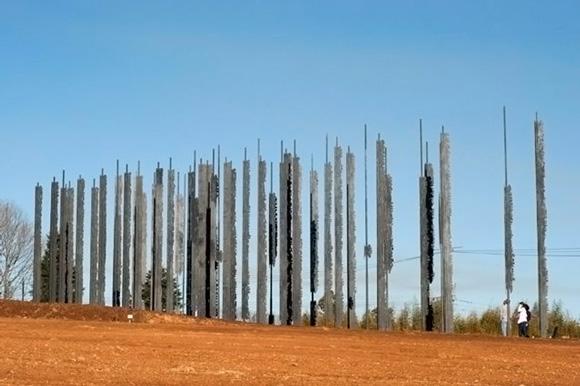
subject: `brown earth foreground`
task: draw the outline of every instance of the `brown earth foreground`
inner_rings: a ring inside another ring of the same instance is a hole
[[[323,328],[273,327],[193,319],[142,312],[136,314],[136,323],[127,323],[127,310],[88,306],[37,304],[0,301],[0,384],[68,384],[163,385],[180,384],[196,385],[237,383],[252,384],[491,384],[537,385],[580,384],[580,341],[503,338],[483,336],[406,333],[380,333],[373,331],[349,331]]]

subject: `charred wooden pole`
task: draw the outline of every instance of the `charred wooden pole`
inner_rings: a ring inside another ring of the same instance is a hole
[[[124,175],[123,190],[123,218],[122,259],[122,307],[128,307],[132,306],[131,297],[131,266],[131,255],[130,255],[132,239],[132,226],[131,222],[132,216],[132,179],[127,164],[126,166]],[[135,297],[138,294],[134,294]]]
[[[185,294],[185,233],[186,235],[185,226],[185,205],[184,192],[181,187],[181,173],[177,171],[177,184],[175,232],[176,245],[175,250],[175,274],[181,283],[181,293]],[[184,313],[184,303],[182,300],[182,308],[179,312]],[[184,178],[183,183],[183,187],[187,186]]]
[[[154,311],[162,311],[162,280],[163,240],[163,170],[158,164],[154,176],[153,192],[152,239],[152,260],[150,298],[150,309]]]
[[[69,182],[69,186],[67,189],[66,206],[67,204],[66,213],[66,286],[66,297],[65,299],[66,303],[74,303],[74,289],[75,285],[73,280],[75,264],[74,247],[74,201],[75,193]]]
[[[286,263],[286,294],[285,298],[286,302],[286,325],[294,325],[294,319],[293,290],[293,271],[294,267],[293,248],[293,198],[293,168],[292,155],[289,153],[285,153],[285,164],[287,165],[286,182]]]
[[[334,194],[335,226],[335,315],[335,327],[342,327],[344,309],[343,257],[343,174],[342,156],[343,152],[342,147],[338,145],[338,138],[334,151]]]
[[[325,324],[333,323],[334,319],[333,285],[333,255],[332,232],[332,223],[333,203],[332,199],[333,175],[333,167],[328,157],[328,135],[326,138],[326,152],[324,176],[324,315],[324,320]]]
[[[503,122],[504,144],[504,230],[504,245],[505,267],[505,285],[507,305],[507,316],[511,315],[510,310],[510,306],[511,294],[513,290],[514,272],[514,255],[512,242],[513,238],[512,226],[513,222],[513,199],[511,186],[508,182],[508,168],[507,145],[506,109],[504,105],[503,110]],[[507,327],[507,336],[510,336],[511,324],[508,320]]]
[[[243,173],[242,190],[242,321],[250,321],[249,298],[250,291],[249,256],[250,224],[250,160],[247,159],[246,149],[244,149]]]
[[[167,264],[166,302],[166,311],[170,313],[174,313],[174,280],[175,276],[174,272],[175,250],[175,190],[176,186],[175,181],[175,171],[172,166],[172,161],[170,157],[167,181],[167,250],[166,254]]]
[[[368,184],[367,151],[368,147],[367,134],[367,126],[365,123],[364,128],[364,151],[365,155],[364,162],[365,198],[365,245],[364,249],[365,265],[365,311],[364,315],[365,321],[365,329],[369,327],[370,316],[369,303],[369,261],[372,255],[372,248],[369,243],[368,234]]]
[[[348,329],[356,320],[356,244],[356,223],[355,200],[355,157],[349,148],[346,155],[346,172],[347,194],[346,200],[347,208],[346,212],[347,216],[347,277],[347,299]]]
[[[91,191],[91,225],[90,229],[91,233],[90,246],[90,272],[89,295],[89,303],[93,305],[98,303],[99,296],[98,273],[99,251],[98,253],[99,242],[98,238],[99,234],[99,188],[96,184],[95,179],[93,179],[93,185]]]
[[[215,246],[214,255],[214,302],[215,310],[214,314],[216,318],[220,318],[220,291],[221,287],[220,282],[220,270],[223,259],[223,254],[221,248],[221,185],[220,187],[221,179],[221,156],[220,147],[218,144],[217,153],[217,175],[214,174],[212,180],[214,192],[215,210],[215,214],[214,216],[216,223],[215,231],[211,233],[214,235],[213,244]],[[213,165],[213,169],[215,174],[216,165],[214,160]]]
[[[138,164],[138,169],[135,181],[134,218],[134,239],[133,278],[133,307],[136,309],[144,309],[144,307],[142,295],[146,269],[146,225],[147,220],[146,209],[146,199],[143,186],[143,177],[140,172],[140,164]]]
[[[84,240],[85,198],[85,181],[80,175],[77,181],[76,215],[76,230],[75,235],[76,239],[75,244],[75,293],[74,300],[76,304],[83,304],[83,297],[84,287],[83,283],[84,267]]]
[[[440,173],[441,179],[440,184],[440,240],[442,279],[442,332],[452,333],[454,329],[453,322],[453,273],[451,241],[451,194],[450,167],[450,147],[449,134],[442,129],[440,144]]]
[[[122,255],[123,227],[122,218],[123,220],[123,178],[119,173],[119,162],[117,159],[116,168],[115,201],[114,227],[113,262],[112,298],[112,307],[119,307],[121,304],[121,273]]]
[[[107,252],[106,248],[107,240],[107,177],[102,169],[101,173],[99,187],[99,211],[98,252],[99,256],[98,263],[98,275],[97,279],[98,287],[98,299],[97,303],[101,305],[105,305],[105,287],[106,281],[105,274],[106,256]]]
[[[545,170],[544,147],[544,129],[543,122],[539,120],[536,113],[536,118],[534,122],[535,146],[536,195],[537,225],[537,242],[538,264],[538,279],[539,299],[538,303],[539,317],[539,326],[541,337],[547,337],[548,333],[548,273],[545,242],[546,238],[547,220],[547,212],[545,194]]]
[[[267,324],[267,310],[266,306],[267,296],[267,243],[266,239],[267,235],[266,224],[266,182],[267,168],[266,161],[262,159],[260,152],[260,143],[258,139],[258,156],[257,201],[257,280],[256,319],[257,323],[263,324]]]
[[[236,251],[237,243],[236,220],[236,170],[232,166],[232,162],[226,160],[224,167],[224,202],[223,215],[224,233],[223,280],[223,318],[226,320],[236,320],[236,309],[237,305],[236,296]]]
[[[317,305],[315,297],[318,287],[318,269],[319,264],[318,253],[319,225],[318,187],[318,174],[312,163],[310,174],[310,291],[311,295],[310,308],[310,326],[316,326],[317,322]]]
[[[273,163],[270,164],[270,182],[269,205],[269,213],[268,217],[269,221],[268,228],[268,252],[270,271],[270,282],[269,280],[270,288],[269,299],[270,311],[268,319],[268,323],[272,326],[275,322],[275,318],[273,312],[273,269],[276,262],[278,235],[277,203],[277,199],[276,195],[273,191]]]
[[[292,282],[293,305],[294,321],[300,320],[302,311],[302,250],[303,246],[302,237],[302,199],[301,195],[302,189],[302,167],[300,163],[300,159],[297,155],[296,150],[296,141],[294,141],[294,148],[292,160],[292,250],[293,265],[292,270],[293,275]]]
[[[198,215],[197,211],[196,182],[196,174],[197,170],[196,157],[194,153],[194,168],[189,170],[187,177],[187,215],[186,268],[186,315],[196,315],[197,307],[196,287],[195,275],[197,272],[197,254],[194,252],[196,243],[197,233],[197,226]]]
[[[58,217],[59,185],[55,178],[51,185],[51,199],[50,222],[49,256],[49,302],[53,303],[57,301],[58,297],[58,278],[57,274],[58,266],[58,256],[57,252],[59,247],[58,222]]]
[[[33,302],[40,302],[42,297],[42,272],[41,268],[42,256],[42,199],[43,193],[42,186],[37,183],[35,190],[35,211],[34,234],[33,280]]]
[[[279,241],[280,254],[279,255],[279,267],[280,271],[279,276],[279,319],[281,324],[285,323],[288,319],[287,314],[287,262],[288,238],[287,219],[288,221],[287,210],[287,189],[288,167],[283,145],[281,141],[281,158],[279,166],[279,196],[280,200],[279,217],[279,224],[280,228],[279,233],[280,236]]]
[[[67,258],[67,253],[66,245],[67,239],[66,235],[67,227],[67,205],[68,207],[67,198],[67,188],[65,184],[65,171],[62,172],[62,182],[60,194],[60,226],[59,249],[58,272],[58,303],[66,303],[66,280]]]

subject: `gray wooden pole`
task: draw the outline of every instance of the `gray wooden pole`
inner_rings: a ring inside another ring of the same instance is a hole
[[[302,267],[303,255],[302,250],[303,248],[302,233],[302,168],[300,160],[296,153],[296,143],[294,140],[294,153],[292,159],[292,224],[292,231],[293,277],[292,282],[293,306],[294,320],[297,322],[301,320],[302,314]]]
[[[347,271],[349,279],[347,282],[347,306],[348,318],[350,322],[349,325],[353,326],[356,322],[356,231],[355,188],[355,155],[348,149],[346,156],[346,181],[348,188],[348,193],[346,198],[347,204],[347,215],[349,220],[347,224],[347,260],[348,264]]]
[[[225,161],[224,168],[224,208],[223,212],[224,234],[224,266],[223,273],[224,277],[223,300],[223,317],[227,320],[235,320],[237,304],[236,297],[236,252],[237,242],[236,219],[236,171],[232,166],[232,162]]]
[[[99,226],[98,239],[99,243],[98,250],[99,257],[98,266],[98,276],[97,280],[98,286],[98,304],[103,305],[105,304],[105,287],[106,283],[105,272],[107,250],[106,245],[107,247],[107,177],[102,169],[100,178],[99,195]]]
[[[538,264],[538,281],[539,299],[538,304],[540,333],[542,337],[547,337],[548,333],[548,273],[545,242],[546,238],[547,220],[547,212],[545,194],[545,170],[544,147],[544,129],[543,122],[536,117],[534,124],[535,142],[535,160],[536,182],[536,199],[537,221],[537,242]]]
[[[99,187],[96,186],[95,179],[93,179],[93,185],[91,191],[91,204],[90,251],[90,270],[89,303],[93,305],[98,303],[99,296],[98,293],[99,288],[98,285],[98,271],[99,251],[98,253],[99,242],[98,238],[99,234]]]
[[[453,269],[451,251],[451,199],[450,162],[450,149],[449,134],[442,131],[440,142],[440,191],[440,234],[442,281],[442,332],[452,333],[454,329],[453,322]]]
[[[293,249],[293,210],[293,167],[292,156],[289,152],[284,155],[285,165],[287,166],[286,179],[286,211],[285,215],[286,219],[286,258],[285,263],[286,287],[285,302],[286,308],[285,312],[287,325],[293,325],[297,319],[295,313],[293,302],[293,292],[294,288],[293,277],[294,262]]]
[[[133,241],[132,234],[132,177],[127,164],[126,166],[124,175],[123,190],[123,239],[122,262],[122,306],[126,308],[132,306],[131,297],[131,292],[132,288],[131,283],[131,245]]]
[[[386,151],[384,140],[378,138],[376,145],[376,191],[377,209],[376,211],[377,231],[377,327],[380,331],[388,329],[389,323],[389,316],[387,292],[387,279],[386,244],[385,240],[386,232],[385,221],[386,223],[386,181],[386,167],[385,163]]]
[[[49,258],[50,259],[49,266],[49,302],[53,303],[58,300],[58,277],[57,273],[58,265],[58,250],[59,246],[58,235],[58,217],[59,185],[55,178],[51,185],[51,199],[50,222]]]
[[[325,311],[324,322],[326,325],[334,323],[333,280],[333,251],[332,234],[333,226],[332,222],[333,206],[332,194],[333,190],[333,167],[328,158],[328,135],[326,138],[326,158],[324,174],[324,313]]]
[[[272,326],[275,322],[275,318],[273,310],[273,270],[276,262],[278,239],[277,197],[273,190],[273,164],[271,161],[270,170],[270,183],[269,206],[269,219],[268,230],[269,240],[268,245],[270,273],[270,282],[269,280],[270,287],[269,298],[270,314],[269,312],[268,323]]]
[[[66,235],[67,219],[67,189],[65,185],[65,173],[63,170],[60,197],[60,219],[59,242],[58,278],[58,302],[63,304],[66,300],[66,274],[67,264],[66,243],[67,239]]]
[[[266,306],[267,296],[267,253],[266,230],[266,190],[265,186],[266,182],[267,169],[266,162],[262,159],[260,154],[258,154],[258,167],[257,190],[257,289],[256,293],[257,297],[256,319],[257,323],[263,324],[267,324],[267,310]]]
[[[166,300],[166,311],[171,313],[174,312],[174,282],[175,272],[174,268],[175,256],[175,187],[175,171],[172,167],[172,162],[170,158],[170,168],[168,172],[167,203],[167,271]]]
[[[151,309],[158,312],[162,311],[162,272],[163,250],[163,169],[158,165],[154,175],[153,200],[153,211],[152,238],[153,242],[152,255],[151,294]]]
[[[335,221],[335,310],[335,327],[342,327],[344,309],[343,254],[343,181],[342,147],[338,145],[338,138],[337,143],[334,149],[334,199]]]
[[[242,192],[242,320],[246,321],[250,321],[249,298],[250,289],[249,268],[249,247],[250,233],[249,229],[250,221],[250,162],[247,158],[246,149],[244,149]]]
[[[287,186],[288,178],[288,173],[287,156],[283,150],[283,144],[281,144],[281,161],[279,167],[279,198],[280,196],[279,221],[280,227],[279,231],[280,239],[279,244],[280,248],[279,259],[279,304],[280,314],[279,319],[281,324],[287,323],[288,315],[287,301],[288,287],[287,265],[288,237],[288,218],[287,214],[288,202]]]
[[[121,275],[122,253],[123,231],[123,225],[122,221],[123,217],[123,178],[119,173],[119,159],[116,163],[115,196],[114,228],[113,247],[113,269],[112,292],[112,307],[119,307],[121,298]]]
[[[34,235],[34,252],[33,275],[33,302],[40,302],[42,297],[42,272],[41,268],[42,260],[42,202],[43,190],[41,185],[37,183],[35,190],[35,212]]]
[[[504,105],[503,110],[504,152],[504,237],[505,274],[505,285],[507,305],[507,310],[508,318],[511,314],[510,309],[511,294],[513,289],[514,273],[514,257],[512,239],[513,241],[512,223],[513,225],[513,199],[511,186],[508,182],[507,139],[506,110]],[[507,336],[511,336],[511,324],[508,319],[507,327]]]
[[[84,282],[83,278],[84,274],[84,239],[85,199],[85,181],[80,175],[77,181],[76,217],[76,230],[75,234],[76,238],[75,245],[75,303],[82,304],[83,302]]]
[[[145,280],[146,263],[146,223],[147,219],[146,212],[146,199],[143,188],[143,177],[140,173],[140,169],[139,164],[137,175],[135,180],[134,221],[134,238],[133,277],[133,307],[139,310],[144,309],[143,299],[142,298],[143,284]]]
[[[74,302],[74,285],[73,274],[75,266],[74,245],[74,199],[75,195],[74,188],[70,187],[70,181],[67,190],[67,196],[66,201],[67,205],[66,212],[66,216],[67,220],[66,225],[66,296],[65,300],[68,304]]]
[[[316,326],[317,322],[317,304],[315,296],[318,289],[318,274],[319,266],[318,249],[319,227],[318,173],[311,164],[310,179],[310,262],[310,291],[311,295],[310,306],[310,326]]]
[[[368,176],[367,155],[368,151],[367,130],[367,126],[365,123],[364,128],[364,159],[365,201],[365,245],[364,249],[365,263],[365,311],[364,315],[365,321],[365,326],[368,330],[369,326],[370,315],[369,302],[369,261],[372,255],[372,248],[369,243],[368,234]]]

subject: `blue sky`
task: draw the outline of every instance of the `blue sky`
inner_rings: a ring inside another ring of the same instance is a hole
[[[149,182],[157,160],[167,165],[170,155],[179,169],[186,170],[196,149],[204,159],[220,143],[223,155],[234,161],[241,172],[243,146],[247,146],[255,164],[256,140],[261,137],[263,157],[278,162],[280,140],[295,141],[307,167],[311,154],[319,171],[324,161],[324,135],[352,148],[357,156],[358,261],[359,279],[363,277],[363,155],[362,126],[367,122],[371,140],[379,133],[388,141],[389,169],[394,181],[395,253],[398,259],[418,255],[418,118],[423,118],[426,139],[431,143],[431,160],[438,163],[437,146],[441,124],[452,135],[453,213],[452,226],[453,244],[468,249],[501,249],[503,245],[503,175],[501,107],[508,106],[510,176],[515,199],[514,242],[517,249],[532,249],[536,246],[533,134],[533,119],[536,111],[545,122],[546,138],[548,229],[548,249],[576,247],[580,218],[576,146],[579,141],[580,63],[580,27],[576,21],[580,6],[574,1],[546,2],[453,1],[347,2],[115,2],[20,2],[0,4],[0,128],[2,135],[0,198],[14,201],[33,217],[33,187],[38,181],[45,186],[65,168],[69,176],[96,177],[103,166],[112,176],[117,158],[135,168],[138,159]],[[456,307],[460,312],[500,304],[503,294],[503,256],[455,254]],[[576,272],[580,272],[580,257],[550,257],[549,299],[561,299],[574,316],[580,317]],[[391,275],[391,299],[395,306],[418,299],[418,261],[396,264]],[[537,299],[536,259],[532,256],[517,256],[514,299]],[[374,202],[374,167],[369,168],[369,199]],[[374,245],[374,210],[370,212],[370,236]],[[358,304],[362,307],[364,282],[359,280]],[[439,276],[435,277],[434,295],[438,293]],[[369,163],[374,166],[374,151],[369,152]]]

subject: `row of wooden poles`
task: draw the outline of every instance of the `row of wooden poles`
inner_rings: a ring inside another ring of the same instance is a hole
[[[236,194],[237,172],[231,160],[222,163],[218,147],[217,161],[213,150],[211,160],[196,160],[182,179],[170,163],[166,179],[159,163],[154,173],[151,202],[149,253],[147,248],[148,202],[139,165],[134,179],[127,166],[122,176],[117,161],[113,240],[113,271],[111,305],[145,309],[142,293],[148,267],[150,271],[149,309],[156,311],[180,312],[199,317],[220,317],[226,320],[250,320],[250,203],[251,165],[245,150],[242,171],[241,315],[238,315],[238,279]],[[319,265],[319,173],[311,166],[309,181],[309,222],[306,228],[302,220],[302,162],[296,151],[296,142],[291,153],[281,144],[278,193],[273,188],[274,165],[270,162],[270,193],[266,194],[267,164],[260,153],[258,140],[257,184],[256,275],[256,322],[274,324],[274,266],[279,266],[279,323],[292,325],[302,318],[303,236],[304,228],[309,229],[310,244],[309,257],[310,323],[315,326],[321,308],[325,324],[350,327],[356,322],[356,265],[355,156],[348,147],[345,158],[337,138],[331,163],[327,137],[324,176],[323,272],[324,278],[322,305],[317,304]],[[83,293],[85,180],[79,176],[75,190],[66,180],[63,172],[62,185],[54,179],[51,185],[48,273],[48,301],[83,303]],[[377,327],[382,330],[390,329],[389,304],[389,275],[393,266],[393,220],[392,179],[388,171],[386,141],[379,136],[376,142],[376,189]],[[433,268],[435,241],[435,191],[434,170],[424,146],[420,121],[421,170],[419,180],[420,242],[420,297],[423,330],[433,330],[433,308],[430,290],[435,275]],[[441,331],[453,332],[453,275],[451,233],[450,135],[442,129],[439,144],[439,175],[438,222],[441,263]],[[105,267],[107,260],[107,176],[102,169],[98,185],[94,179],[91,191],[89,303],[105,305]],[[535,120],[538,205],[540,300],[540,326],[546,326],[545,315],[547,300],[545,253],[545,204],[543,194],[543,124]],[[33,301],[42,300],[42,186],[36,184]],[[513,250],[511,246],[511,189],[507,183],[507,148],[506,144],[505,226],[506,230],[506,294],[511,295],[513,278]],[[365,124],[364,180],[365,220],[365,311],[369,312],[368,262],[372,255],[368,231],[367,131]],[[184,294],[183,309],[177,310],[173,278]],[[162,285],[164,272],[168,280]],[[346,232],[346,247],[342,243]]]

